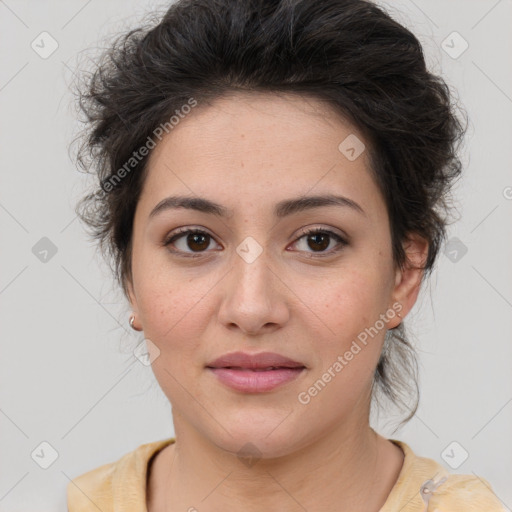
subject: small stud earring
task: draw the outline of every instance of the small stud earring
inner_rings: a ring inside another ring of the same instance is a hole
[[[130,327],[135,330],[138,331],[140,331],[140,329],[137,329],[134,325],[135,315],[132,314],[130,317],[129,322]]]

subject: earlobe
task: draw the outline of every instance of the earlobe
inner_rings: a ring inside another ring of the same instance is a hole
[[[127,298],[133,310],[129,318],[129,324],[132,329],[139,332],[143,330],[140,326],[136,325],[136,317],[138,313],[137,301],[136,300],[131,281],[127,280],[125,288],[127,294]]]

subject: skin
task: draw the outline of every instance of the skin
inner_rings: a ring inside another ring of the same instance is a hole
[[[367,151],[351,162],[337,148],[350,133],[365,141],[355,128],[320,101],[302,96],[237,92],[195,109],[158,143],[150,156],[148,174],[136,209],[133,232],[132,279],[128,282],[129,298],[136,319],[135,324],[160,352],[152,364],[153,372],[172,406],[177,443],[159,452],[152,463],[147,490],[148,511],[196,510],[295,511],[379,510],[395,484],[404,459],[401,449],[369,428],[370,388],[387,329],[395,327],[402,319],[387,315],[385,327],[307,404],[300,403],[297,396],[312,386],[362,332],[398,303],[403,318],[414,305],[421,285],[422,271],[414,268],[424,262],[429,245],[416,235],[403,244],[411,265],[398,270],[393,263],[389,221],[385,203],[370,173]],[[252,394],[232,390],[221,383],[204,366],[221,355],[237,350],[255,353],[266,351],[278,352],[308,367],[299,378],[269,392]],[[348,207],[324,206],[277,219],[272,212],[275,204],[282,200],[322,194],[342,195],[360,204],[364,214]],[[161,200],[173,194],[207,198],[234,210],[227,218],[187,209],[167,210],[150,219],[149,213]],[[336,238],[327,238],[324,247],[302,233],[304,227],[318,227],[348,237],[348,244],[339,248]],[[195,242],[185,235],[166,248],[164,242],[179,227],[199,227],[212,237]],[[235,249],[250,235],[264,251],[249,265]],[[260,456],[250,468],[236,455],[247,442],[259,449]],[[173,254],[170,249],[200,256],[189,258]]]

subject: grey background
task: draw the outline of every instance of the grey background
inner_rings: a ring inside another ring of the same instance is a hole
[[[79,53],[101,45],[102,38],[137,24],[142,15],[165,4],[140,0],[38,1],[0,0],[0,43],[3,50],[0,65],[1,151],[0,219],[2,234],[0,257],[1,348],[0,369],[0,511],[66,510],[65,488],[71,478],[119,458],[141,444],[173,436],[171,408],[151,373],[131,352],[143,335],[128,329],[128,308],[111,281],[109,272],[72,211],[89,182],[74,168],[67,149],[78,128],[70,88]],[[453,472],[475,474],[488,479],[508,510],[512,509],[512,381],[510,376],[512,317],[512,244],[511,240],[512,188],[511,157],[512,69],[510,65],[512,4],[511,0],[406,0],[389,2],[391,14],[412,29],[424,45],[430,67],[445,76],[467,110],[471,121],[464,149],[465,176],[455,192],[460,218],[450,229],[450,245],[406,323],[414,333],[421,364],[421,407],[406,427],[390,436],[407,442],[417,454],[434,459],[448,468],[468,454],[468,458]],[[56,52],[44,59],[30,45],[45,30],[59,43]],[[374,426],[389,437],[392,428],[383,417]],[[47,441],[59,456],[46,470],[39,465],[51,462],[52,448],[40,444]],[[470,44],[465,52],[453,59],[445,50],[458,53],[465,43],[454,31]],[[47,237],[58,252],[45,254]]]

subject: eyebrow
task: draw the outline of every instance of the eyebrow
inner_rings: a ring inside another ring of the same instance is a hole
[[[348,207],[365,216],[366,214],[360,205],[351,199],[343,196],[333,195],[320,195],[318,196],[306,196],[294,199],[284,200],[276,204],[274,208],[274,215],[278,218],[283,218],[290,215],[312,209],[329,206]],[[227,218],[233,214],[233,210],[229,209],[224,206],[205,198],[198,197],[178,196],[171,196],[164,199],[157,204],[149,214],[150,219],[162,212],[167,210],[183,208],[198,211],[204,213]]]

